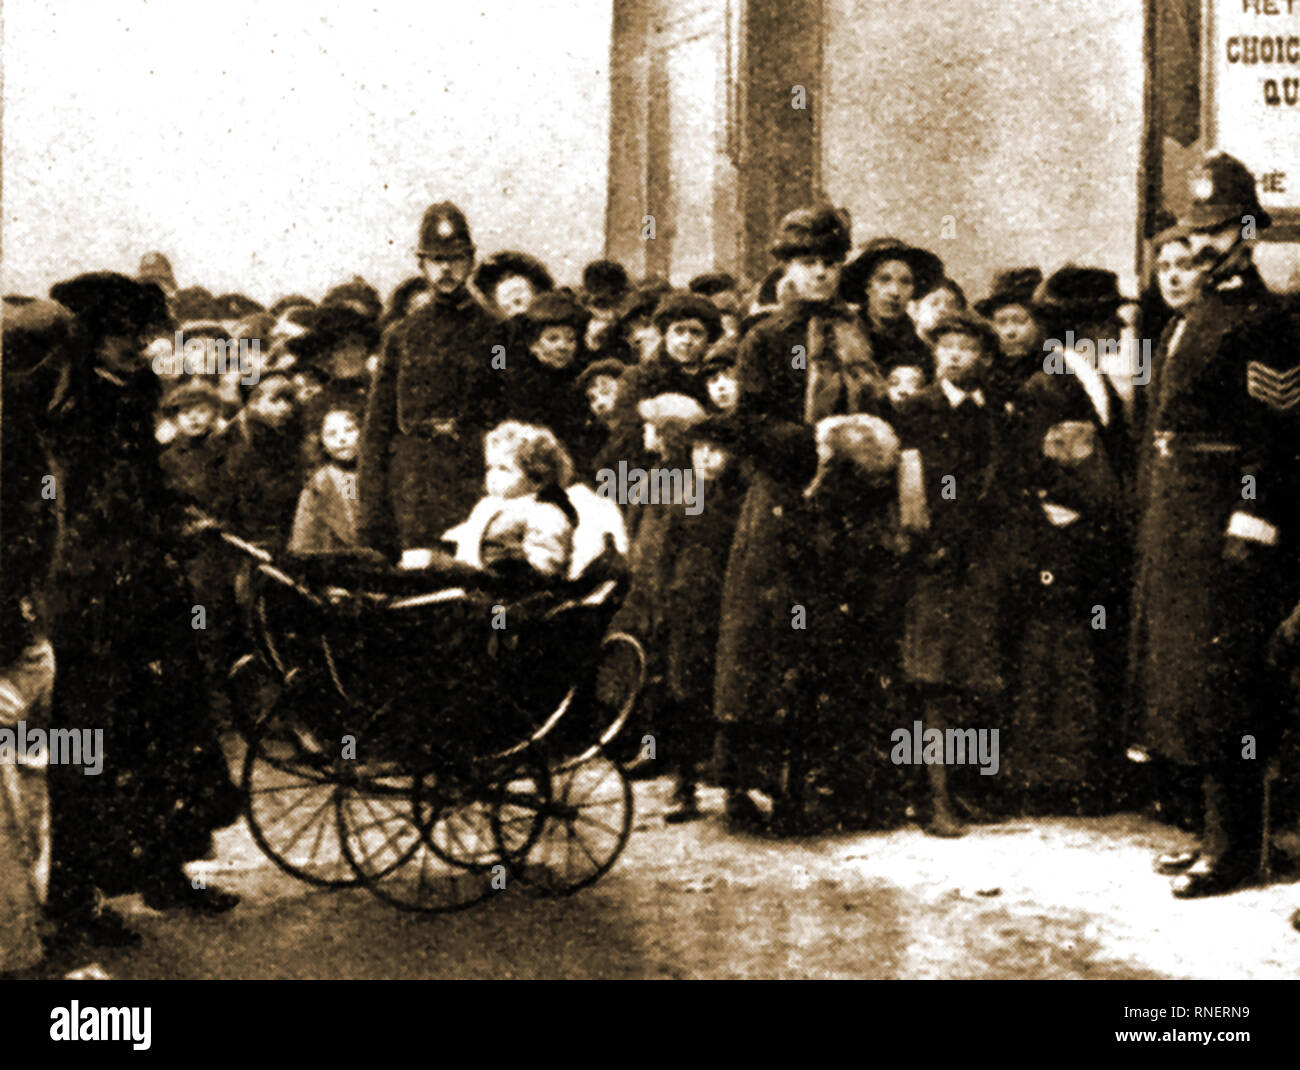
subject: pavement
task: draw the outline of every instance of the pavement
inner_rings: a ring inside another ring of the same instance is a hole
[[[83,952],[79,965],[97,964],[111,976],[126,978],[1272,978],[1300,978],[1300,936],[1288,920],[1300,904],[1300,884],[1279,883],[1202,901],[1176,901],[1150,866],[1155,853],[1188,844],[1187,834],[1131,813],[1098,818],[1030,819],[975,826],[960,840],[931,839],[916,828],[783,840],[729,835],[723,828],[721,791],[704,791],[705,820],[682,825],[665,824],[670,782],[660,779],[635,784],[636,814],[631,840],[613,870],[594,886],[562,899],[537,898],[516,882],[462,913],[427,916],[400,911],[360,889],[321,890],[285,875],[261,854],[243,822],[220,833],[215,859],[191,864],[190,874],[241,894],[244,901],[230,914],[215,919],[156,913],[132,897],[113,902],[146,937],[138,950]],[[1294,833],[1282,843],[1294,851],[1300,844]]]

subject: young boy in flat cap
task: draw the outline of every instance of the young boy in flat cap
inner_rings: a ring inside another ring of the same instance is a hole
[[[472,296],[466,285],[474,263],[474,247],[465,217],[456,206],[445,202],[429,207],[422,220],[417,258],[434,294],[430,302],[398,323],[386,337],[370,394],[361,445],[358,480],[361,496],[360,529],[363,542],[417,567],[427,564],[445,532],[467,514],[477,500],[483,478],[482,434],[495,425],[501,389],[501,365],[509,347],[504,326]]]

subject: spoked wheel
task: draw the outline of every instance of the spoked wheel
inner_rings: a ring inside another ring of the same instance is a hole
[[[336,809],[339,836],[344,857],[359,882],[381,879],[411,859],[420,843],[421,834],[412,809],[412,777],[395,769],[371,769],[337,786]]]
[[[349,775],[340,763],[330,758],[321,744],[303,731],[284,724],[272,716],[263,720],[252,732],[245,753],[242,776],[249,828],[260,849],[281,869],[304,882],[323,887],[346,887],[357,883],[356,874],[341,849],[337,811],[341,778]]]
[[[426,773],[406,776],[408,790],[404,799],[394,799],[388,815],[368,838],[347,833],[342,840],[343,852],[366,888],[381,899],[402,909],[427,913],[453,912],[472,906],[505,887],[508,872],[490,837],[483,839],[476,799],[461,787],[444,786],[442,774]]]
[[[569,895],[596,882],[612,867],[629,839],[633,817],[632,787],[621,765],[600,752],[564,763],[551,771],[551,798],[544,807],[546,821],[525,859],[514,867],[519,877],[539,894],[550,896]],[[522,806],[525,800],[520,797],[515,804]]]
[[[487,871],[500,862],[509,863],[523,858],[541,833],[545,821],[544,807],[550,792],[549,772],[545,761],[531,748],[463,776],[428,776],[420,778],[417,790],[417,811],[431,851],[449,864],[472,871]]]

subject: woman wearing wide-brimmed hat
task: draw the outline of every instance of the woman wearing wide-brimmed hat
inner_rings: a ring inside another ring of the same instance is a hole
[[[841,278],[841,294],[846,301],[857,305],[877,363],[884,375],[900,366],[916,366],[923,369],[928,379],[933,371],[929,349],[918,335],[908,312],[909,303],[924,297],[944,276],[943,262],[935,254],[892,237],[880,237],[871,240],[845,265]]]
[[[95,273],[57,284],[50,294],[74,313],[86,340],[86,358],[73,370],[71,400],[51,438],[62,472],[57,492],[68,517],[52,584],[51,633],[57,664],[52,715],[54,728],[103,731],[105,764],[97,776],[74,765],[51,765],[52,855],[49,907],[67,934],[118,945],[139,940],[113,913],[96,909],[97,892],[112,896],[141,891],[150,906],[216,913],[232,908],[238,898],[218,890],[194,888],[181,866],[208,853],[213,831],[237,820],[243,799],[233,784],[208,710],[192,620],[194,601],[181,570],[184,519],[180,500],[166,487],[152,426],[160,385],[142,355],[146,339],[169,325],[163,291],[113,273]]]

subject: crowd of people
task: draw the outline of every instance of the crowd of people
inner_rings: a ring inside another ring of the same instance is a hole
[[[1299,474],[1293,428],[1296,315],[1255,272],[1238,217],[1267,221],[1244,167],[1220,155],[1198,172],[1191,214],[1153,239],[1150,286],[1129,296],[1103,266],[1006,267],[973,303],[934,252],[888,236],[853,249],[846,215],[824,205],[790,212],[774,235],[772,273],[752,286],[722,271],[695,277],[684,290],[597,259],[574,287],[558,285],[537,257],[511,250],[478,260],[467,219],[449,202],[431,206],[420,225],[419,269],[385,300],[359,276],[316,299],[290,294],[265,307],[245,296],[178,287],[164,256],[146,255],[136,278],[104,271],[58,283],[46,298],[5,297],[3,721],[101,728],[112,742],[103,777],[49,766],[48,915],[64,930],[107,944],[136,937],[99,899],[138,890],[153,907],[222,913],[236,897],[190,883],[182,871],[241,810],[219,746],[227,668],[249,649],[239,567],[204,533],[214,522],[279,555],[375,550],[400,569],[435,569],[446,559],[540,583],[576,576],[604,550],[625,557],[632,585],[613,625],[642,641],[649,672],[635,719],[618,744],[634,770],[676,777],[670,822],[700,819],[700,785],[724,787],[726,826],[738,832],[887,827],[914,819],[935,836],[961,836],[968,821],[1028,814],[1099,814],[1141,805],[1203,829],[1202,850],[1158,862],[1181,896],[1231,890],[1257,872],[1259,791],[1292,701],[1283,669],[1297,635],[1295,564],[1283,562]],[[39,913],[36,866],[40,770],[5,764],[0,838],[0,936]],[[992,766],[951,761],[951,741],[996,729]],[[949,761],[900,752],[899,729],[946,741]],[[30,959],[32,946],[0,938],[0,969]]]

